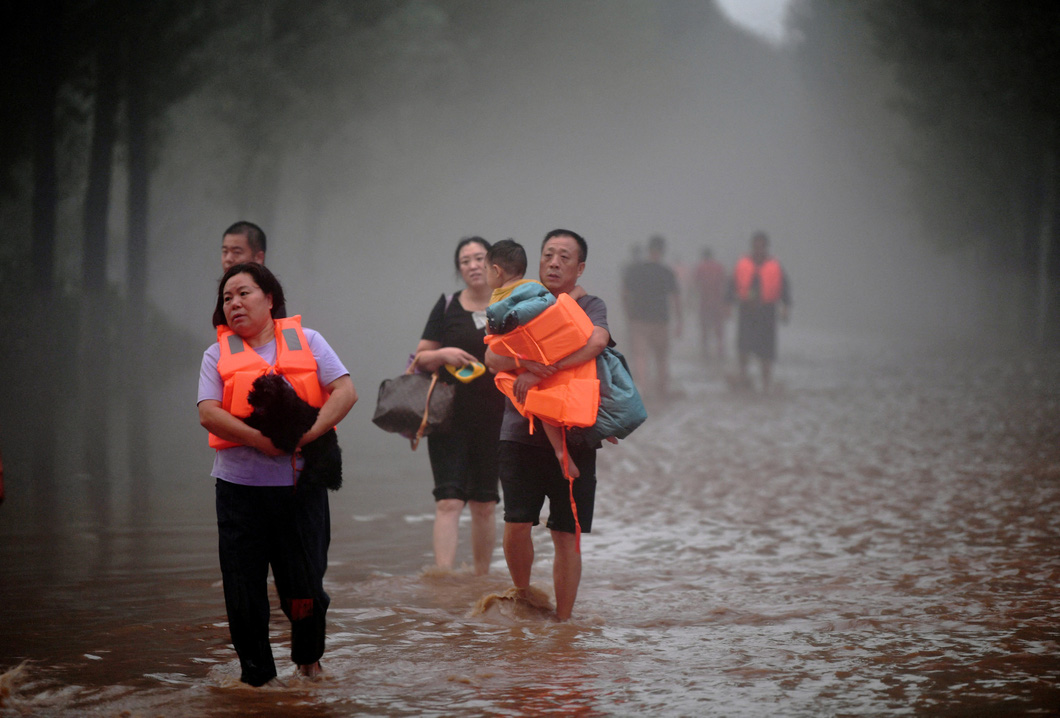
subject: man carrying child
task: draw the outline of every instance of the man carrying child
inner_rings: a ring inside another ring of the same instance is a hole
[[[512,239],[505,239],[494,244],[486,254],[486,273],[487,283],[493,290],[487,310],[488,330],[491,335],[504,334],[534,318],[557,301],[550,291],[538,281],[524,278],[527,262],[525,249]],[[558,460],[571,478],[577,478],[579,473],[576,465],[564,451],[563,427],[557,423],[542,419],[541,424]],[[528,392],[526,381],[520,383],[517,377],[511,388],[520,409],[524,406]],[[571,294],[575,297],[585,295],[585,290],[578,286]],[[516,359],[517,370],[522,373],[523,362],[530,359]],[[504,389],[498,376],[498,388]],[[524,408],[523,415],[528,413]]]
[[[557,619],[562,621],[570,619],[581,576],[581,558],[576,530],[591,531],[596,484],[595,471],[597,445],[589,446],[573,442],[566,447],[578,477],[570,483],[561,466],[559,452],[554,448],[539,421],[531,434],[529,422],[508,399],[501,429],[499,455],[500,480],[504,494],[504,554],[514,585],[520,589],[529,589],[534,552],[531,530],[538,522],[545,498],[550,499],[548,524],[555,550],[553,573]],[[576,290],[578,280],[585,268],[587,244],[581,236],[571,230],[557,229],[548,233],[543,241],[539,269],[541,282],[552,295],[571,294],[592,322],[592,331],[585,345],[550,365],[503,356],[487,349],[485,360],[492,372],[525,370],[514,380],[513,393],[517,400],[524,401],[530,388],[559,371],[593,361],[611,343],[606,306],[602,299]],[[525,251],[521,272],[517,263],[503,265],[487,257],[487,271],[492,286],[515,285],[525,270]],[[577,509],[577,523],[571,505],[572,495]]]

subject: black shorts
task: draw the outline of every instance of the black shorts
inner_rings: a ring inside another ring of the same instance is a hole
[[[760,359],[766,361],[775,361],[777,353],[777,335],[776,304],[757,305],[749,303],[744,303],[739,307],[737,322],[737,349],[740,354],[756,355]]]
[[[481,502],[498,502],[500,498],[498,487],[497,440],[498,427],[493,435],[484,427],[469,427],[465,425],[443,435],[427,436],[428,452],[434,479],[433,495],[436,501],[447,499]]]
[[[534,446],[512,441],[500,441],[499,468],[504,497],[504,521],[510,523],[530,523],[537,526],[545,498],[549,498],[549,515],[546,525],[549,529],[572,533],[576,530],[571,503],[571,489],[550,446]],[[596,486],[595,468],[596,462],[596,448],[568,444],[571,459],[581,474],[574,482],[573,491],[581,532],[591,532]]]

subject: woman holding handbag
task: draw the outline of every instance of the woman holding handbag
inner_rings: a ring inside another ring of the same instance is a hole
[[[471,515],[471,541],[475,575],[488,574],[494,548],[496,527],[495,510],[500,497],[497,464],[497,450],[505,400],[488,372],[464,382],[443,369],[438,379],[456,386],[452,430],[427,436],[428,450],[434,481],[433,493],[436,503],[433,542],[436,568],[449,571],[454,568],[458,538],[458,524],[464,506],[469,504]],[[486,313],[492,291],[486,281],[486,253],[491,245],[483,238],[475,236],[462,239],[458,244],[454,256],[454,263],[465,288],[450,295],[441,296],[432,310],[416,350],[417,368],[432,373],[446,365],[457,368],[483,362],[485,354]]]

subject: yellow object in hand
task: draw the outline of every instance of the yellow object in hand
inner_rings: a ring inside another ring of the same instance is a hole
[[[450,364],[445,365],[446,370],[460,381],[464,383],[468,383],[480,376],[485,372],[485,367],[482,363],[476,362],[472,362],[460,368]]]

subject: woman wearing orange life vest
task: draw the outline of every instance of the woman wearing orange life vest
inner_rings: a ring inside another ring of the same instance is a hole
[[[349,373],[321,335],[301,325],[300,316],[277,320],[273,311],[284,304],[283,288],[267,268],[254,262],[230,266],[220,282],[213,320],[219,340],[203,353],[198,393],[199,422],[210,432],[210,444],[216,451],[211,474],[215,479],[220,561],[231,638],[241,664],[241,681],[258,687],[278,675],[269,644],[269,602],[267,576],[271,565],[282,608],[292,623],[291,657],[301,675],[312,678],[319,674],[329,600],[322,583],[330,538],[330,521],[327,492],[322,486],[295,485],[295,458],[278,450],[269,439],[241,419],[251,414],[246,398],[254,378],[271,371],[284,376],[302,398],[320,409],[316,422],[302,437],[298,446],[306,445],[342,420],[358,398]]]
[[[738,303],[737,326],[737,345],[741,386],[750,386],[748,367],[751,354],[760,361],[763,391],[769,392],[772,379],[772,366],[776,358],[777,317],[787,322],[791,305],[790,285],[786,274],[778,261],[768,254],[768,236],[760,231],[751,236],[751,254],[740,258],[734,270],[728,298],[730,303]]]

